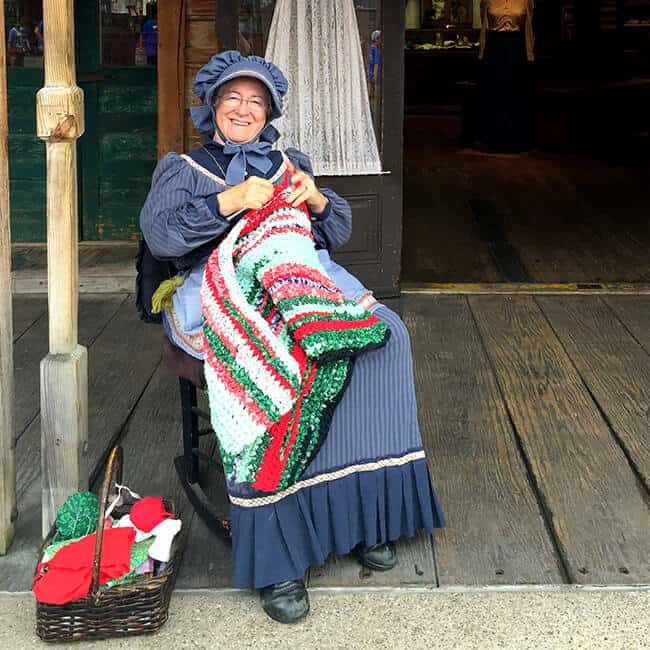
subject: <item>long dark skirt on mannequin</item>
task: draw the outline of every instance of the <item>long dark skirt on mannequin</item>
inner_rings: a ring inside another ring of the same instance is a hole
[[[486,46],[481,66],[480,79],[480,99],[479,140],[482,147],[493,152],[515,153],[527,151],[532,147],[531,72],[531,65],[527,60],[525,36],[523,32],[494,32],[488,31]]]

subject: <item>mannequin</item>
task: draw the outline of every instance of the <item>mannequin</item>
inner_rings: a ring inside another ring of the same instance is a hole
[[[516,153],[529,149],[531,144],[530,93],[530,64],[534,59],[534,43],[533,22],[534,0],[483,0],[481,4],[481,32],[479,58],[482,62],[480,79],[481,119],[481,144],[491,151]]]

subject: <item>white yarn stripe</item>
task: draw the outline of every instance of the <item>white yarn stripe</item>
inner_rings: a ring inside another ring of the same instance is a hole
[[[295,399],[295,393],[283,387],[276,378],[272,371],[267,366],[265,361],[260,361],[255,354],[256,349],[248,338],[244,337],[236,328],[229,313],[218,301],[213,300],[208,287],[204,284],[201,289],[204,311],[209,313],[208,324],[227,347],[235,350],[233,356],[235,360],[246,372],[251,379],[260,389],[276,406],[282,414],[291,409]],[[301,378],[297,374],[292,378],[299,383]]]
[[[274,355],[281,359],[290,372],[296,375],[300,373],[299,365],[294,357],[280,343],[264,319],[246,299],[236,279],[233,265],[232,254],[233,245],[239,238],[241,231],[247,222],[243,218],[233,228],[217,249],[217,253],[222,277],[231,301],[237,308],[244,319],[252,323],[259,337],[269,348]]]
[[[331,306],[317,303],[309,303],[307,304],[298,305],[293,308],[287,308],[284,312],[284,319],[288,322],[295,317],[306,313],[329,314],[343,314],[356,317],[359,317],[365,314],[365,310],[356,304],[347,304]]]
[[[412,452],[401,457],[389,458],[374,462],[352,465],[333,472],[326,473],[301,481],[278,493],[264,497],[246,499],[228,495],[231,503],[242,507],[253,508],[273,504],[305,488],[342,478],[354,473],[375,471],[387,467],[398,467],[426,457],[423,449],[419,451]]]
[[[233,249],[233,253],[243,257],[253,249],[269,237],[269,233],[278,228],[295,225],[301,227],[305,232],[304,237],[308,237],[307,233],[311,230],[311,223],[309,219],[302,210],[295,208],[284,208],[276,210],[273,214],[273,218],[268,219],[259,225],[250,233],[246,237],[245,243],[238,249]]]
[[[211,415],[211,422],[214,430],[228,430],[232,435],[222,437],[221,442],[228,454],[240,454],[245,447],[253,443],[267,429],[264,425],[257,422],[246,409],[236,394],[232,393],[222,382],[214,370],[206,362],[204,370],[206,382],[209,388]],[[243,426],[233,427],[233,422]]]

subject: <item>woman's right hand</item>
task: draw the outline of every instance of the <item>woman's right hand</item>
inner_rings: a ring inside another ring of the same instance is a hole
[[[274,188],[273,184],[268,180],[255,176],[251,176],[245,181],[229,189],[217,194],[217,199],[219,206],[220,213],[226,217],[230,216],[239,211],[245,209],[259,209],[273,196]]]

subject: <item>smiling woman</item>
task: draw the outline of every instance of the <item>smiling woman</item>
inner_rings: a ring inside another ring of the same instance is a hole
[[[227,83],[217,96],[215,104],[215,114],[218,129],[214,137],[217,142],[224,144],[226,139],[239,143],[244,143],[249,141],[261,131],[266,122],[266,116],[270,103],[269,94],[263,83],[254,79],[240,78]],[[225,138],[221,138],[219,131]]]
[[[309,155],[295,149],[273,149],[280,135],[271,122],[281,116],[288,84],[283,72],[267,60],[230,51],[214,56],[196,75],[193,91],[204,104],[192,108],[192,118],[206,143],[185,155],[170,153],[158,163],[140,221],[147,245],[155,258],[173,263],[178,272],[171,282],[162,283],[156,294],[166,332],[165,355],[174,373],[208,389],[213,423],[223,455],[231,510],[234,586],[260,588],[265,613],[282,622],[298,621],[310,608],[302,577],[309,566],[322,565],[331,553],[354,553],[361,564],[375,570],[390,570],[397,562],[394,540],[443,525],[443,517],[430,481],[418,426],[409,336],[404,323],[353,275],[331,259],[331,254],[347,242],[353,229],[350,203],[330,189],[317,187]],[[302,359],[301,337],[284,328],[299,325],[310,334],[330,328],[333,343],[356,341],[349,355],[357,357],[349,383],[317,382],[319,375],[287,358],[273,342],[278,339]],[[391,330],[385,346],[371,350],[353,323],[374,324],[376,319]],[[285,417],[277,406],[292,389],[289,374],[310,394],[290,405]],[[275,473],[257,481],[263,451]],[[259,293],[256,282],[263,268],[274,292]],[[245,300],[234,301],[228,288],[235,282],[245,286]],[[253,308],[262,312],[254,327],[240,316]],[[345,295],[346,304],[332,307],[332,294]],[[234,319],[222,328],[219,317],[227,312]],[[286,197],[278,189],[289,181],[291,189]],[[138,304],[149,303],[141,289]],[[237,426],[219,427],[222,418]],[[267,205],[274,193],[276,202],[272,211]],[[274,462],[281,442],[281,462]],[[253,275],[239,273],[245,268],[254,269]]]

